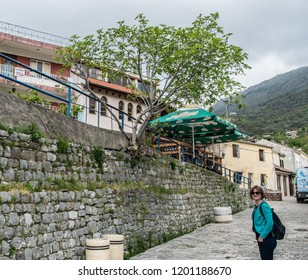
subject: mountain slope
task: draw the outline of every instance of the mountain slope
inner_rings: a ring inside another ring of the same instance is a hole
[[[238,125],[238,127],[249,135],[254,136],[269,134],[283,133],[289,130],[302,130],[307,127],[308,119],[308,67],[301,67],[301,68],[279,75],[271,79],[249,88],[243,92],[246,98],[242,101],[247,104],[247,108],[243,110],[239,110],[232,104],[227,111],[231,112],[232,121]],[[213,113],[220,115],[224,114],[226,110],[226,106],[223,102],[219,102],[214,107]]]

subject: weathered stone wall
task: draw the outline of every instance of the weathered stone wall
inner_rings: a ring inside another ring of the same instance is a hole
[[[41,139],[36,142],[32,142],[29,135],[1,130],[0,135],[0,184],[9,191],[0,192],[0,259],[84,259],[86,238],[100,237],[104,233],[119,233],[125,235],[125,249],[128,253],[133,254],[177,236],[191,231],[213,220],[213,206],[231,206],[234,213],[249,207],[249,199],[245,190],[241,190],[217,174],[192,165],[183,166],[177,161],[162,157],[152,152],[136,157],[122,151],[103,149],[102,165],[100,167],[92,147],[78,144],[70,144],[59,153],[59,140]]]
[[[100,146],[111,149],[119,150],[127,146],[128,142],[124,135],[119,132],[111,131],[85,124],[61,114],[53,112],[33,103],[31,103],[7,93],[2,92],[0,91],[0,124],[13,128],[13,127],[22,128],[26,127],[31,124],[35,124],[46,138],[55,139],[61,137],[67,139],[71,142],[94,146]]]
[[[213,206],[231,206],[234,214],[250,206],[250,201],[247,191],[238,188],[221,176],[192,165],[182,165],[177,161],[162,157],[151,150],[137,155],[126,153],[127,140],[123,135],[86,125],[7,94],[0,93],[0,126],[23,128],[35,123],[45,138],[34,139],[31,134],[18,133],[13,130],[0,130],[0,259],[85,259],[85,239],[99,237],[106,233],[116,233],[125,235],[125,251],[133,255],[146,249],[193,230],[213,220]]]
[[[238,191],[227,197],[226,192],[223,196],[221,190],[209,190],[213,195],[190,192],[185,195],[177,194],[160,194],[144,189],[116,189],[97,189],[96,191],[44,192],[29,194],[17,192],[10,193],[1,191],[0,196],[2,201],[0,215],[0,259],[85,259],[85,243],[87,238],[101,237],[103,233],[120,233],[125,235],[125,250],[134,253],[159,244],[173,237],[189,232],[202,225],[212,220],[212,207],[233,202],[237,210],[244,208],[243,193]]]

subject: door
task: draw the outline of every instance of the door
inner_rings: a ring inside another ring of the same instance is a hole
[[[289,190],[290,196],[294,196],[294,184],[293,177],[291,176],[289,176]]]
[[[288,196],[287,189],[287,182],[286,178],[288,177],[284,176],[283,177],[283,186],[284,196]]]

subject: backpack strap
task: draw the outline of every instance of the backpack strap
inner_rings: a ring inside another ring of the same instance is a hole
[[[262,204],[267,202],[262,201],[260,204],[260,211],[263,217],[264,217],[263,211],[262,208]]]
[[[260,204],[260,211],[263,217],[265,218],[263,213],[262,206],[263,203],[267,203],[264,201],[263,200]],[[273,233],[273,228],[271,231],[272,235]],[[273,213],[273,209],[271,207],[271,209]],[[274,226],[274,225],[273,224],[273,226]]]

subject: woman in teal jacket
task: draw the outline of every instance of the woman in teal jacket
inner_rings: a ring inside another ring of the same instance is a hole
[[[253,226],[253,230],[256,234],[256,238],[258,243],[261,260],[273,260],[273,254],[275,249],[277,245],[277,241],[275,237],[272,232],[273,224],[272,210],[268,203],[264,202],[265,195],[263,189],[259,186],[254,186],[250,191],[251,199],[255,202],[255,206],[252,213]],[[262,207],[262,213],[260,208]]]

